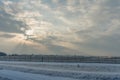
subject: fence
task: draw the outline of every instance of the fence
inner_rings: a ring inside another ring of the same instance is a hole
[[[119,64],[120,62],[120,57],[91,57],[77,56],[62,56],[48,55],[20,55],[18,56],[0,56],[0,61],[24,61],[39,62],[74,62],[89,63],[115,63]]]

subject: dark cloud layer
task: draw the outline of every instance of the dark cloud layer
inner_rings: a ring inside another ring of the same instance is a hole
[[[10,14],[5,11],[4,5],[0,5],[0,31],[10,32],[13,33],[18,32],[19,34],[20,30],[20,27],[24,26],[22,22],[20,21],[15,20],[13,15]]]

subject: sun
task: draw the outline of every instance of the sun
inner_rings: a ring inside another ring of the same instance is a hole
[[[26,36],[30,36],[34,35],[34,31],[32,30],[26,30],[25,33]]]
[[[30,39],[35,38],[35,35],[33,30],[25,30],[24,35],[24,36],[26,40]]]
[[[34,30],[32,29],[26,29],[22,27],[22,28],[19,29],[27,36],[34,35]]]
[[[21,28],[19,29],[23,32],[24,36],[24,39],[27,40],[35,37],[34,30],[32,29]]]

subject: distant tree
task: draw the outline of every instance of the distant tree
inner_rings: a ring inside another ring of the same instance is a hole
[[[11,54],[11,56],[18,56],[18,54]]]
[[[7,56],[7,54],[3,52],[0,52],[0,56]]]

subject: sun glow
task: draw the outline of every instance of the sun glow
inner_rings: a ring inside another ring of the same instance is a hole
[[[33,39],[37,40],[41,40],[47,37],[47,35],[50,35],[49,30],[49,28],[45,27],[41,26],[43,27],[38,27],[34,26],[36,27],[29,27],[21,28],[19,29],[23,32],[24,38],[24,40],[33,40]]]
[[[23,36],[24,38],[23,39],[25,40],[33,38],[35,38],[35,34],[33,33],[36,32],[32,29],[28,29],[23,28],[19,29],[22,31],[24,35]]]
[[[25,35],[30,36],[34,35],[34,31],[32,30],[26,30],[25,33]]]

